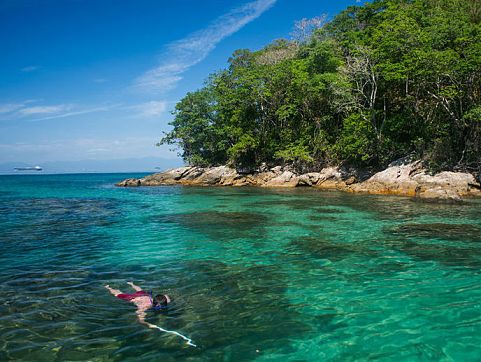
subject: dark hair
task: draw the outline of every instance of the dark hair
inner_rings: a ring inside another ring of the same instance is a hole
[[[153,299],[152,304],[155,306],[159,305],[160,306],[167,306],[168,302],[167,303],[167,299],[165,295],[158,294],[160,295],[156,295]]]

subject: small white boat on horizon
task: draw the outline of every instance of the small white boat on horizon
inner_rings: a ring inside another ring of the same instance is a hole
[[[15,167],[14,170],[17,171],[42,171],[43,169],[42,167],[38,166],[35,166],[31,167]]]

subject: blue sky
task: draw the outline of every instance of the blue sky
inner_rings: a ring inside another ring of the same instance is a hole
[[[169,129],[170,113],[176,102],[187,92],[199,88],[209,74],[225,66],[228,58],[233,51],[240,48],[258,49],[275,39],[288,37],[296,20],[327,14],[333,16],[348,5],[356,4],[359,0],[230,0],[137,0],[0,0],[0,163],[13,162],[32,164],[56,162],[80,164],[83,170],[100,161],[126,159],[126,170],[145,170],[145,164],[134,159],[149,159],[161,166],[168,160],[169,165],[182,162],[166,147],[154,147],[163,132]]]

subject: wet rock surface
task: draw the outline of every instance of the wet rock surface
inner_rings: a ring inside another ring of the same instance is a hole
[[[298,174],[288,166],[265,167],[249,174],[241,173],[227,166],[210,167],[205,168],[190,166],[173,169],[151,175],[138,179],[131,178],[118,182],[115,186],[128,187],[174,185],[215,186],[245,186],[268,187],[311,187],[327,190],[336,190],[385,195],[392,195],[409,196],[424,199],[451,201],[458,201],[466,197],[481,196],[481,186],[474,176],[468,173],[444,172],[433,175],[429,174],[420,161],[400,160],[393,163],[386,169],[372,175],[368,171],[342,167],[326,167],[317,172]]]

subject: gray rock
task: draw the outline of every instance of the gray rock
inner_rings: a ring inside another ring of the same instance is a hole
[[[289,171],[284,171],[284,172],[271,179],[264,184],[264,186],[273,187],[295,187],[297,186],[299,181],[299,177],[294,174],[293,172]]]
[[[420,161],[410,162],[406,158],[393,163],[387,169],[375,174],[363,182],[359,182],[359,178],[365,179],[363,175],[368,173],[361,170],[332,167],[325,168],[320,171],[303,174],[299,176],[289,169],[278,166],[262,172],[256,172],[244,175],[239,173],[234,169],[226,166],[205,168],[195,167],[182,167],[151,175],[138,179],[132,178],[124,180],[115,185],[122,187],[152,186],[181,184],[186,185],[261,186],[272,187],[284,187],[311,186],[323,189],[335,189],[356,192],[363,192],[375,194],[391,194],[409,196],[428,199],[455,200],[469,196],[481,196],[481,186],[473,175],[466,173],[442,172],[433,176],[425,172]]]
[[[233,169],[226,166],[220,166],[218,167],[208,168],[204,170],[204,171],[200,176],[195,179],[195,184],[210,185],[214,185],[220,183],[221,179],[231,177],[237,175],[237,172]]]
[[[116,184],[116,186],[121,187],[136,187],[141,186],[141,179],[130,178],[125,180],[124,180]]]
[[[321,175],[322,174],[313,172],[311,173],[304,174],[299,176],[299,179],[298,186],[310,186],[314,185],[318,183],[320,178],[321,178]]]
[[[351,176],[349,177],[345,180],[345,184],[349,186],[356,183],[357,181],[356,177],[355,176]]]
[[[204,168],[196,167],[191,167],[190,170],[187,171],[183,174],[182,179],[182,180],[186,181],[190,181],[194,180],[203,174],[204,170]]]
[[[427,173],[422,167],[421,162],[417,161],[409,164],[402,163],[389,167],[385,170],[376,174],[366,181],[353,187],[353,191],[381,194],[394,194],[408,196],[413,196],[421,198],[434,199],[458,200],[462,197],[480,195],[481,193],[477,188],[477,183],[474,177],[470,174],[466,173],[442,172],[433,176]]]
[[[271,170],[274,174],[279,175],[282,173],[282,166],[276,166],[270,169],[270,172]]]
[[[319,174],[319,178],[316,184],[317,187],[327,189],[342,189],[345,187],[345,183],[343,181],[343,175],[338,167],[328,167],[321,170]]]

